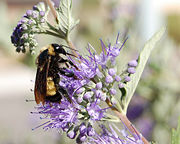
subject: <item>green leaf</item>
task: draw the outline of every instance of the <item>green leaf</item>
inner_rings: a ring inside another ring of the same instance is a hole
[[[157,42],[158,42],[163,35],[165,31],[166,28],[164,27],[162,28],[155,34],[154,35],[149,41],[147,41],[138,58],[138,66],[136,68],[136,73],[131,75],[130,74],[131,79],[132,80],[125,85],[126,92],[126,96],[123,100],[122,103],[124,107],[123,108],[123,112],[125,113],[127,112],[127,108],[132,97],[134,93],[139,81],[145,66],[150,55],[156,43]]]
[[[180,144],[180,116],[179,118],[177,130],[173,129],[172,128],[171,137],[171,144]]]
[[[72,16],[72,0],[61,0],[59,5],[59,9],[57,11],[58,24],[61,32],[65,35],[68,40],[68,38],[69,34],[74,27],[79,23],[79,20],[77,20],[75,21]]]

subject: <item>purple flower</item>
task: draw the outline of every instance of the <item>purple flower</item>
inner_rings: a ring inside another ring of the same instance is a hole
[[[49,119],[48,117],[49,121],[50,119],[49,123],[44,126],[44,129],[55,128],[60,128],[64,129],[65,128],[69,128],[74,124],[79,121],[78,120],[77,115],[78,117],[78,109],[74,107],[71,103],[66,100],[62,100],[61,103],[61,104],[56,103],[50,104],[48,102],[45,106],[41,106],[37,107],[38,111],[38,113],[42,114],[49,115]]]

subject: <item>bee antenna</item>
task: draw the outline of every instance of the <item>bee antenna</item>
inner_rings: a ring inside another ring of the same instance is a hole
[[[78,57],[70,53],[66,53],[66,54],[74,57]]]
[[[79,51],[68,46],[61,44],[62,46],[75,51]]]

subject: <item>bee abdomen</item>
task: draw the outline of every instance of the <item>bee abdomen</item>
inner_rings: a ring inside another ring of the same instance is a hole
[[[56,93],[56,89],[55,84],[52,77],[47,77],[47,90],[46,88],[47,92],[46,91],[47,95],[48,96],[54,96]]]

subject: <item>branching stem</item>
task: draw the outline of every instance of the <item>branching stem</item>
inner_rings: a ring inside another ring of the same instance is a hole
[[[55,18],[57,23],[58,23],[58,20],[56,11],[51,1],[52,0],[46,0],[47,6],[48,4],[50,8],[54,17]],[[78,53],[77,55],[76,51],[73,51],[76,50],[76,49],[73,43],[67,38],[65,40],[69,47],[73,49],[75,49],[71,51],[73,52],[72,53],[77,57],[78,57]]]

